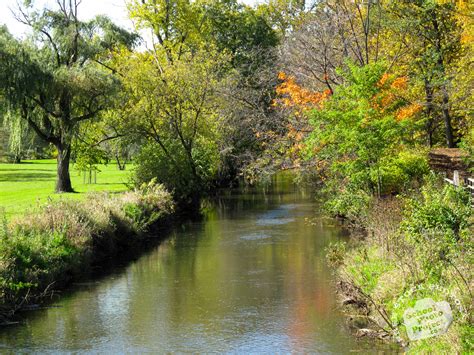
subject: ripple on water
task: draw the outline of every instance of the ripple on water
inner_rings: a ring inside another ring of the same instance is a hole
[[[293,218],[261,218],[257,220],[256,224],[260,226],[283,225],[294,221],[296,220]]]
[[[251,241],[254,240],[259,240],[271,238],[271,235],[264,233],[258,232],[256,233],[248,234],[240,237],[240,239],[245,240]]]
[[[279,206],[278,208],[269,211],[263,214],[257,219],[256,224],[260,226],[266,226],[281,225],[289,223],[296,220],[293,218],[289,217],[290,211],[298,207],[294,204],[287,204]]]
[[[285,205],[281,205],[279,208],[279,209],[290,210],[294,209],[298,206],[295,204],[283,204]]]

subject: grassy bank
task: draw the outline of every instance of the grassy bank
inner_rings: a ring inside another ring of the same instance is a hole
[[[87,194],[80,200],[62,199],[58,201],[51,201],[34,213],[25,213],[20,219],[17,215],[10,223],[4,216],[0,224],[0,323],[2,316],[5,320],[25,304],[35,302],[51,289],[61,288],[72,280],[88,271],[93,264],[103,262],[106,257],[113,256],[143,241],[150,228],[164,224],[173,212],[174,208],[171,195],[161,186],[151,182],[138,189],[118,194],[103,193]]]
[[[357,222],[365,231],[362,238],[352,240],[350,246],[343,244],[332,245],[328,251],[328,259],[336,267],[340,279],[339,286],[342,299],[350,316],[357,324],[359,335],[370,335],[399,341],[411,353],[473,353],[472,337],[474,329],[472,322],[472,286],[473,216],[468,193],[459,188],[445,185],[431,178],[419,192],[406,197],[373,199]],[[445,334],[420,340],[412,340],[408,337],[403,315],[406,309],[414,306],[417,300],[431,298],[436,302],[447,301],[452,311],[453,321]]]
[[[53,193],[56,179],[56,168],[57,164],[55,160],[32,160],[25,161],[20,164],[8,164],[0,163],[0,207],[4,208],[7,215],[12,216],[21,215],[25,210],[33,208],[51,199],[55,200],[62,199],[83,199],[88,192],[104,191],[113,192],[127,190],[126,184],[129,178],[129,170],[122,171],[118,170],[115,164],[103,165],[98,166],[100,171],[97,175],[97,183],[93,184],[85,184],[81,175],[71,165],[71,176],[73,187],[77,193],[57,195]]]

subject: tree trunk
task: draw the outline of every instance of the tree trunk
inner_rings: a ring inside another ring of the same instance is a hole
[[[57,178],[56,187],[55,191],[58,193],[73,192],[70,176],[69,167],[70,162],[71,148],[70,144],[63,144],[61,143],[56,146],[58,151],[57,162]]]
[[[442,112],[444,120],[445,126],[445,132],[447,144],[449,148],[454,148],[455,146],[451,118],[449,111],[449,97],[447,85],[447,81],[448,81],[446,73],[445,61],[443,55],[442,41],[442,37],[440,27],[437,20],[435,12],[431,12],[432,18],[433,27],[435,31],[436,37],[436,49],[438,56],[437,62],[443,82],[441,86],[442,96]]]
[[[449,96],[447,90],[446,85],[443,85],[442,90],[443,95],[442,104],[442,109],[445,126],[445,131],[447,144],[449,148],[455,148],[455,146],[452,126],[451,121],[451,117],[449,113]]]
[[[118,155],[115,155],[115,157],[117,164],[118,168],[120,171],[124,171],[126,168],[126,160],[125,158],[123,163],[124,164],[122,164]]]
[[[426,106],[425,111],[427,119],[426,128],[429,148],[433,146],[433,133],[434,129],[433,112],[434,111],[433,106],[433,88],[429,81],[425,79],[425,85],[424,83],[425,90],[425,94]]]

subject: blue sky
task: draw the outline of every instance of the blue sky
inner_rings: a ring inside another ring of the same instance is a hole
[[[133,23],[127,17],[126,4],[125,6],[126,0],[82,0],[79,10],[79,17],[84,20],[89,19],[97,15],[102,14],[106,15],[123,27],[130,29],[133,29]],[[24,0],[0,0],[0,24],[5,24],[11,33],[19,37],[23,35],[27,30],[27,26],[21,24],[16,21],[10,10],[17,8],[17,2],[22,3]],[[34,4],[39,8],[46,7],[54,8],[56,1],[54,0],[34,0]],[[241,0],[248,4],[252,4],[256,2],[256,0]]]

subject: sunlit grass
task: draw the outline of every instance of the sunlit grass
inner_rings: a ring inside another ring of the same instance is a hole
[[[0,164],[0,207],[4,209],[8,217],[20,214],[26,210],[34,208],[41,204],[45,203],[49,198],[54,199],[64,198],[73,199],[80,199],[84,197],[87,192],[100,191],[107,191],[114,192],[128,190],[126,185],[129,180],[129,173],[132,166],[127,166],[127,171],[120,171],[114,163],[99,166],[100,172],[97,173],[97,180],[95,184],[85,184],[82,176],[71,164],[71,176],[73,187],[76,193],[60,194],[55,194],[54,190],[56,178],[56,160],[32,160],[25,161],[20,164]]]

